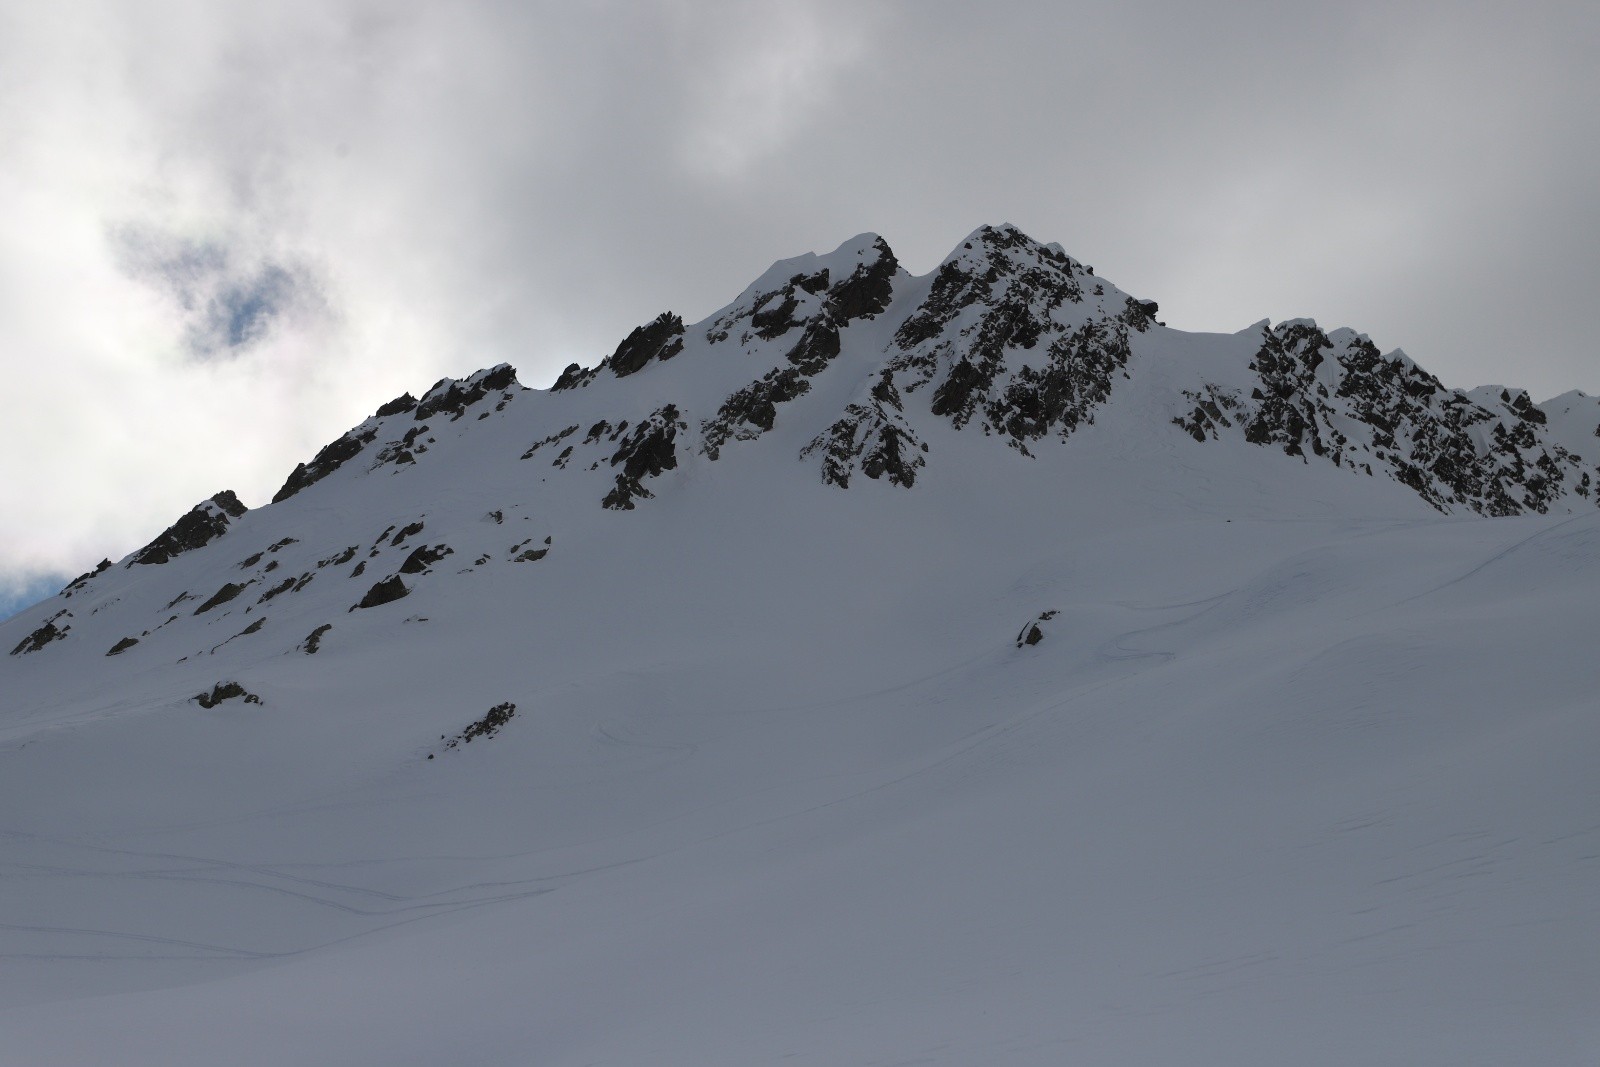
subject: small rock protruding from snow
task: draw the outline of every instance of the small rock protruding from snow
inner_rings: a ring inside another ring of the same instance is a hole
[[[320,649],[320,642],[323,636],[333,628],[333,624],[327,623],[319,626],[310,633],[298,647],[306,654],[311,655],[316,654]]]
[[[261,704],[262,700],[259,696],[248,691],[236,681],[224,681],[216,684],[209,693],[201,693],[191,698],[204,709],[210,709],[227,700],[242,698],[245,703]]]
[[[1056,618],[1059,614],[1059,610],[1048,610],[1041,613],[1026,624],[1018,634],[1016,640],[1016,647],[1020,649],[1040,644],[1046,636],[1046,629],[1045,624]]]
[[[462,744],[469,744],[475,738],[491,738],[515,716],[517,709],[515,704],[508,701],[491,708],[481,719],[471,724],[453,738],[440,737],[446,741],[445,749],[457,749]]]

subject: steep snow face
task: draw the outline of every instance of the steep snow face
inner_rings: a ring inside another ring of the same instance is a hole
[[[728,306],[697,324],[664,312],[549,391],[524,389],[505,365],[396,399],[295,470],[272,504],[252,510],[220,493],[119,565],[108,561],[0,629],[1,1028],[16,1063],[816,1063],[1573,1063],[1593,1059],[1600,925],[1594,702],[1600,671],[1579,642],[1600,628],[1600,518],[1591,501],[1600,404],[1578,393],[1538,405],[1510,388],[1457,393],[1357,334],[1297,321],[1208,336],[1165,329],[1155,309],[1011,227],[982,227],[929,276],[910,277],[876,234],[777,264]]]

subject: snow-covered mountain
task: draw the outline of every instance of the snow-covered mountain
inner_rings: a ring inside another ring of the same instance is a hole
[[[151,542],[0,627],[0,819],[7,855],[0,909],[0,1024],[18,1063],[1109,1063],[1590,1062],[1600,1046],[1600,790],[1592,634],[1600,631],[1600,400],[1573,392],[1538,405],[1519,389],[1450,390],[1400,352],[1301,319],[1223,335],[1187,334],[1062,251],[1006,226],[976,230],[931,274],[913,277],[875,234],[778,264],[702,323],[664,312],[593,367],[569,366],[550,390],[524,389],[506,364],[393,400],[296,469],[266,507],[219,492]]]

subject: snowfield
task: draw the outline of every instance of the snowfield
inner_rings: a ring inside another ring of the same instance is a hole
[[[895,272],[892,301],[839,326],[840,354],[813,362],[805,389],[704,451],[719,404],[780,361],[839,294],[795,284],[792,329],[703,340],[791,278],[829,266],[831,283],[873,258],[860,237],[835,254],[782,263],[719,316],[685,328],[683,351],[555,392],[496,385],[451,413],[376,415],[358,453],[279,502],[235,516],[211,503],[163,564],[122,561],[0,627],[0,677],[0,1059],[9,1064],[810,1064],[1594,1064],[1600,1049],[1600,511],[1576,490],[1595,399],[1568,393],[1535,430],[1567,442],[1548,512],[1490,518],[1391,476],[1231,434],[1177,426],[1205,385],[1247,396],[1263,326],[1225,336],[1129,326],[1126,352],[1068,430],[1013,445],[980,404],[965,427],[927,408],[938,379],[981,340],[974,302],[927,341],[928,389],[879,359],[937,286]],[[852,403],[863,411],[848,487],[826,483],[808,446]],[[871,427],[901,426],[912,485],[870,473]],[[1063,334],[1122,312],[1114,288],[1101,306],[1051,308]],[[1046,350],[1006,341],[1000,383]],[[630,468],[646,494],[600,506]],[[258,699],[193,700],[230,680]],[[406,595],[357,608],[390,575]],[[420,424],[401,463],[383,446]],[[1356,441],[1357,421],[1336,412],[1323,422]],[[463,739],[508,701],[515,713]]]

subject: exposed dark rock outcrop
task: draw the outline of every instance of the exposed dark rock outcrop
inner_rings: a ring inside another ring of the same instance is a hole
[[[792,274],[784,284],[771,290],[758,291],[714,321],[705,334],[713,345],[737,336],[740,345],[757,339],[769,342],[800,328],[828,328],[836,335],[839,328],[859,319],[871,318],[887,309],[893,294],[893,280],[900,266],[886,242],[875,236],[871,244],[857,251],[860,258],[848,275],[840,278],[829,267]],[[797,364],[815,361],[805,350],[815,348],[815,341],[792,351],[790,359]]]
[[[331,565],[341,565],[353,558],[359,549],[357,545],[351,545],[334,555],[319,561],[317,565],[318,569]]]
[[[398,575],[392,575],[372,586],[359,603],[350,610],[371,608],[393,602],[408,595],[410,590]]]
[[[615,510],[632,510],[636,498],[649,498],[653,495],[643,484],[644,479],[657,477],[664,472],[677,468],[677,458],[675,444],[677,433],[686,427],[676,406],[668,404],[653,412],[624,439],[608,461],[613,468],[621,466],[613,488],[601,502],[605,508]]]
[[[425,528],[422,519],[407,525],[394,535],[390,542],[391,546],[399,546],[411,536],[421,532]]]
[[[1058,616],[1059,612],[1055,610],[1048,610],[1040,614],[1026,624],[1018,634],[1016,640],[1016,647],[1020,649],[1026,647],[1037,645],[1043,641],[1046,635],[1043,625]]]
[[[225,490],[198,505],[133,556],[128,565],[138,564],[155,565],[164,564],[177,555],[200,548],[226,533],[231,519],[240,518],[248,510],[232,491]]]
[[[293,589],[297,581],[294,577],[284,579],[281,583],[266,590],[257,600],[257,604],[265,603],[279,595]]]
[[[842,352],[841,327],[857,319],[869,319],[887,309],[899,264],[883,238],[875,238],[866,256],[845,279],[832,281],[830,269],[793,275],[784,287],[758,296],[748,312],[748,320],[756,336],[769,341],[800,327],[800,334],[785,355],[786,366],[778,366],[725,399],[715,416],[702,423],[703,451],[711,460],[719,459],[722,446],[730,440],[751,440],[774,427],[778,406],[806,394],[811,388],[810,379],[823,372]],[[718,321],[710,337],[714,341],[725,339],[741,318],[739,311]]]
[[[983,228],[959,254],[942,265],[926,301],[898,330],[895,343],[904,353],[894,369],[912,374],[901,383],[910,390],[936,378],[942,362],[949,365],[934,390],[930,409],[959,428],[978,418],[984,431],[1004,433],[1018,446],[1056,430],[1068,436],[1082,423],[1093,421],[1092,412],[1109,398],[1115,376],[1129,361],[1129,333],[1147,330],[1153,320],[1147,303],[1106,293],[1103,285],[1087,298],[1082,285],[1088,270],[1050,246],[1039,245],[1011,227]],[[1090,312],[1078,326],[1067,326],[1058,320],[1057,308],[1086,304]]]
[[[379,407],[375,413],[375,417],[381,418],[404,413],[414,410],[418,403],[417,399],[407,392]]]
[[[998,284],[1003,294],[1016,287],[1026,294],[1040,296],[1047,310],[1065,302],[1080,303],[1084,298],[1080,280],[1088,271],[1057,250],[1033,241],[1013,227],[982,227],[961,249],[971,255],[956,254],[941,264],[927,298],[896,332],[897,347],[908,352],[941,335],[963,310],[977,303],[1008,318],[1016,315],[1017,303],[995,298]]]
[[[787,353],[786,359],[807,377],[815,376],[828,366],[841,352],[841,343],[838,325],[830,317],[822,316],[808,323],[794,347]]]
[[[536,562],[545,558],[549,551],[549,547],[552,543],[553,538],[548,536],[544,539],[543,547],[531,549],[526,547],[533,542],[532,537],[510,547],[508,551],[509,556],[513,562]]]
[[[559,392],[588,386],[598,374],[598,368],[586,368],[577,363],[571,363],[561,373],[551,387],[551,392]]]
[[[477,372],[464,380],[442,379],[433,386],[418,403],[413,413],[414,421],[421,422],[436,415],[449,414],[452,420],[459,419],[467,409],[491,393],[509,390],[518,385],[514,368],[508,364],[500,364],[495,367]]]
[[[1064,438],[1094,418],[1095,409],[1107,402],[1130,357],[1130,334],[1150,328],[1149,306],[1099,284],[1086,294],[1084,280],[1092,273],[1056,248],[1039,244],[1010,226],[981,228],[937,270],[926,297],[898,327],[890,352],[869,397],[856,400],[837,421],[808,445],[801,455],[821,455],[823,480],[846,487],[854,470],[904,486],[912,486],[926,450],[906,413],[910,395],[929,387],[928,411],[960,429],[972,424],[985,435],[1003,435],[1015,449],[1031,456],[1028,444],[1053,433]]]
[[[400,566],[399,573],[406,574],[420,574],[452,553],[453,549],[443,543],[435,546],[420,546],[413,551]]]
[[[357,455],[377,437],[376,427],[364,426],[350,431],[321,449],[309,463],[298,464],[285,483],[273,497],[272,502],[277,503],[289,498],[327,477]]]
[[[10,655],[16,656],[36,652],[53,642],[65,639],[71,627],[67,622],[57,626],[59,620],[72,618],[71,612],[63,610],[57,612],[33,631],[11,650]]]
[[[883,238],[876,237],[872,246],[877,255],[874,259],[860,263],[850,275],[831,286],[828,291],[828,305],[834,319],[842,324],[864,318],[871,318],[887,309],[893,294],[892,282],[899,266],[897,259]]]
[[[249,692],[240,684],[234,681],[218,682],[209,693],[201,693],[192,698],[204,709],[210,709],[227,700],[243,698],[244,703],[262,704],[261,698],[257,695]]]
[[[104,654],[108,657],[118,655],[130,648],[134,647],[139,643],[139,639],[134,637],[129,636],[121,639]]]
[[[102,560],[95,569],[81,575],[62,589],[60,595],[70,597],[73,592],[79,591],[86,587],[89,581],[112,567],[112,561],[108,558]]]
[[[191,614],[199,615],[234,599],[253,582],[246,582],[241,584],[231,583],[226,583]]]
[[[1500,391],[1492,396],[1453,391],[1401,354],[1384,356],[1368,339],[1345,329],[1328,334],[1309,321],[1297,320],[1262,329],[1261,343],[1250,366],[1258,381],[1246,397],[1213,386],[1186,394],[1195,409],[1172,420],[1198,441],[1216,440],[1224,430],[1236,429],[1250,443],[1279,449],[1308,463],[1315,458],[1369,474],[1385,473],[1443,512],[1464,509],[1492,516],[1547,511],[1568,493],[1588,498],[1593,481],[1580,456],[1545,439],[1546,414],[1523,392]]]
[[[299,592],[314,580],[316,572],[305,572],[296,578],[286,579],[272,590],[262,596],[258,602],[264,602],[284,592]]]
[[[471,724],[455,737],[447,739],[442,734],[440,739],[446,741],[445,749],[454,749],[463,744],[468,744],[476,738],[491,738],[515,716],[517,710],[515,703],[505,702],[492,708],[480,719]]]
[[[602,366],[609,366],[617,377],[624,377],[640,371],[652,360],[663,362],[669,360],[683,350],[684,323],[678,315],[666,311],[650,323],[634,329]]]
[[[333,624],[322,624],[312,631],[299,646],[306,654],[310,655],[318,653],[322,637],[333,628]]]
[[[711,459],[719,459],[721,446],[730,439],[747,440],[773,428],[777,415],[777,406],[805,394],[810,390],[810,383],[798,367],[774,368],[763,377],[731,395],[720,407],[715,417],[702,423],[703,452]]]
[[[891,484],[908,488],[914,484],[917,471],[924,466],[923,454],[928,447],[916,437],[904,415],[900,396],[889,372],[885,371],[864,401],[848,405],[843,416],[810,442],[801,452],[802,457],[820,454],[823,482],[845,488],[849,486],[852,472],[858,469],[870,479],[886,478]]]
[[[797,274],[781,289],[769,292],[758,298],[752,309],[749,320],[756,335],[764,340],[771,340],[782,335],[803,321],[795,315],[801,303],[796,290],[815,295],[827,287],[830,273],[825,269],[812,275]]]
[[[1184,391],[1185,398],[1196,405],[1188,415],[1174,418],[1173,422],[1201,443],[1220,439],[1221,430],[1233,428],[1234,422],[1227,413],[1236,411],[1239,405],[1238,398],[1231,394],[1214,386],[1207,386],[1198,391]]]
[[[1091,322],[1053,340],[1046,349],[1043,366],[1024,365],[1001,390],[996,390],[983,405],[987,423],[1010,438],[1013,444],[1026,451],[1024,441],[1037,440],[1053,432],[1065,438],[1086,423],[1093,423],[1095,410],[1109,400],[1115,375],[1125,367],[1131,354],[1125,322]]]
[[[574,433],[580,428],[577,424],[572,424],[553,434],[547,436],[535,442],[521,455],[521,459],[526,460],[532,458],[538,451],[547,446],[559,443]]]

